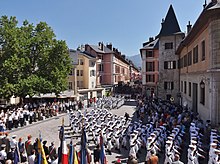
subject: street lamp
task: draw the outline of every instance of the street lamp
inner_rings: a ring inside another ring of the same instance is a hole
[[[200,82],[200,86],[203,90],[205,88],[205,84],[203,80]]]

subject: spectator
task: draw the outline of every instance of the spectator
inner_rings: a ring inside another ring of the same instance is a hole
[[[149,152],[151,152],[151,155],[148,161],[144,163],[149,164],[158,164],[159,162],[159,160],[154,149],[153,149]]]
[[[100,157],[100,148],[99,144],[97,144],[95,149],[94,150],[94,163],[99,163]]]
[[[184,163],[180,161],[180,156],[177,154],[175,154],[174,158],[174,162],[173,160],[172,164],[182,164]]]
[[[28,156],[28,163],[31,164],[35,164],[36,157],[35,152],[35,150],[33,149],[30,156]]]

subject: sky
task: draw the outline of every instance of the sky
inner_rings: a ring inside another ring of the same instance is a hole
[[[172,4],[178,20],[181,29],[184,33],[189,20],[193,25],[203,9],[204,0],[107,0],[31,0],[1,0],[0,9],[0,16],[6,15],[9,16],[16,16],[16,17],[20,24],[25,20],[27,20],[31,23],[36,24],[42,21],[47,23],[53,30],[58,40],[65,40],[69,48],[75,49],[82,44],[87,44],[96,45],[100,42],[107,43],[112,43],[114,48],[118,48],[121,52],[127,56],[130,56],[138,54],[143,42],[147,41],[149,37],[155,36],[159,33],[161,26],[161,21],[166,15],[170,5]]]

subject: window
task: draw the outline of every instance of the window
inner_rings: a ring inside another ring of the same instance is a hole
[[[187,83],[188,82],[184,81],[184,92],[186,95],[187,87]]]
[[[154,52],[152,50],[148,50],[147,52],[146,50],[146,57],[154,57]]]
[[[204,61],[205,59],[205,41],[206,40],[202,41],[201,45],[201,49],[202,55],[201,60]]]
[[[90,62],[90,67],[94,67],[95,66],[95,62],[91,61]]]
[[[164,64],[164,69],[176,69],[176,61],[165,61]]]
[[[154,71],[154,66],[155,68],[154,63],[154,62],[146,62],[146,72]]]
[[[198,63],[198,46],[196,46],[193,50],[193,64]]]
[[[188,66],[192,65],[192,52],[191,50],[188,54]]]
[[[69,75],[73,75],[74,77],[74,68],[72,68],[69,74]]]
[[[183,81],[181,81],[181,92],[183,92]]]
[[[147,75],[146,78],[146,82],[155,82],[155,75]]]
[[[173,43],[172,42],[170,43],[165,43],[165,49],[173,49]]]
[[[99,71],[102,72],[104,71],[104,67],[103,64],[99,64]]]
[[[68,89],[71,90],[72,90],[72,82],[69,82]]]
[[[185,55],[184,58],[184,67],[187,67],[188,66],[187,55]]]
[[[164,89],[167,90],[173,90],[174,88],[174,82],[164,82]]]
[[[77,76],[79,76],[79,70],[77,70]]]
[[[90,77],[95,76],[95,70],[91,70],[90,73]]]
[[[80,70],[80,76],[83,76],[83,70]]]
[[[125,70],[126,69],[122,68],[122,74],[125,74]]]
[[[120,66],[116,65],[115,66],[115,73],[120,73]]]
[[[80,59],[80,65],[83,65],[83,59]]]
[[[92,88],[94,88],[94,82],[92,82]]]
[[[200,87],[200,103],[204,105],[205,105],[205,83],[202,81],[201,80]]]
[[[188,89],[189,92],[189,96],[191,97],[191,82],[188,83],[189,87],[189,91]]]

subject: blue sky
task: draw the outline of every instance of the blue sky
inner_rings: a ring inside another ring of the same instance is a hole
[[[186,26],[188,21],[195,22],[203,8],[204,0],[127,0],[53,0],[1,0],[0,11],[0,15],[16,16],[20,23],[26,19],[31,23],[35,24],[45,20],[54,31],[58,39],[65,40],[69,48],[76,49],[81,44],[96,44],[100,41],[107,43],[111,42],[115,48],[118,48],[121,52],[127,56],[135,55],[138,54],[143,42],[147,41],[150,36],[155,36],[159,33],[161,25],[161,20],[165,17],[171,3],[172,4],[182,31],[186,31]]]

